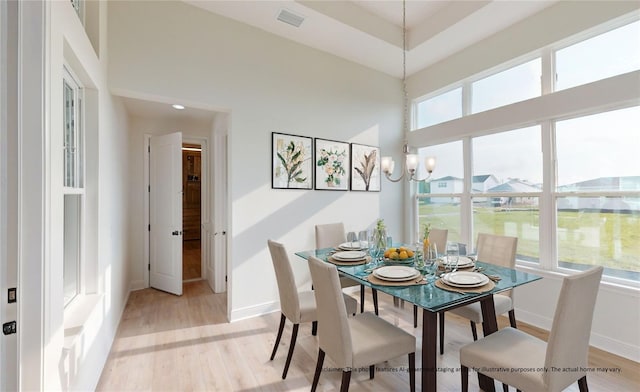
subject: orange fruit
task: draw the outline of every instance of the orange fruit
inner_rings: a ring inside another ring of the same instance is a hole
[[[402,250],[399,254],[399,259],[403,260],[408,258],[408,254],[406,250]]]

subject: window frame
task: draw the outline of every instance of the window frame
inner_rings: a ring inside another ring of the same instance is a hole
[[[84,88],[79,82],[77,77],[69,66],[65,64],[62,71],[63,96],[65,92],[65,84],[72,89],[74,103],[73,108],[74,146],[76,155],[72,169],[75,177],[71,187],[66,182],[67,165],[66,150],[66,109],[63,105],[63,141],[63,165],[62,188],[63,198],[72,195],[78,196],[77,206],[78,210],[74,215],[77,220],[77,237],[72,240],[78,249],[74,251],[77,256],[75,268],[75,294],[68,298],[63,299],[65,308],[72,304],[76,298],[83,293],[84,282],[83,278],[85,254],[85,219],[86,215],[85,184],[86,163],[85,158],[85,146],[84,99]],[[64,242],[65,253],[63,257],[63,271],[66,267],[67,257],[66,251],[67,243],[65,237]],[[66,281],[63,273],[63,287],[66,287]],[[62,212],[65,220],[67,212]],[[67,98],[63,97],[63,103],[65,103]]]
[[[469,129],[467,116],[471,115],[468,104],[469,100],[470,88],[464,88],[475,80],[484,78],[502,69],[508,69],[518,62],[522,63],[541,55],[542,63],[541,98],[555,94],[555,50],[572,45],[639,20],[636,14],[619,18],[535,51],[527,56],[523,56],[430,93],[413,100],[412,110],[416,108],[415,103],[432,97],[463,85],[463,116],[444,126],[438,124],[420,129],[420,134],[414,137],[414,148],[427,147],[461,140],[463,144],[464,176],[464,190],[462,194],[437,194],[438,197],[461,197],[461,235],[464,241],[473,246],[476,238],[472,238],[473,226],[472,197],[479,195],[471,191],[472,173],[472,160],[471,141],[473,137],[495,134],[525,126],[537,125],[541,126],[543,178],[542,193],[534,195],[539,198],[539,263],[517,259],[517,266],[538,273],[556,275],[565,275],[577,272],[560,266],[558,258],[557,221],[557,199],[567,197],[567,192],[558,192],[556,188],[555,122],[638,106],[638,100],[620,99],[598,104],[587,102],[584,107],[552,116],[541,116],[536,120],[525,123],[510,123],[509,119],[498,121],[500,125],[484,129]],[[605,275],[602,282],[618,287],[636,289],[640,288],[640,281],[624,279],[609,275]],[[416,192],[417,187],[411,187],[414,211],[413,226],[408,232],[415,233],[419,222],[418,209],[420,197],[433,197],[433,194],[420,194]],[[626,191],[608,191],[597,193],[612,196],[625,196],[640,197],[640,192]],[[609,86],[608,79],[625,80],[622,74],[591,83],[593,90],[598,90],[598,85]],[[459,124],[463,124],[462,129],[456,136],[449,133]],[[567,90],[559,90],[558,94],[567,94]],[[412,131],[416,130],[414,121]],[[500,114],[507,110],[507,105]],[[428,133],[432,137],[425,137]]]

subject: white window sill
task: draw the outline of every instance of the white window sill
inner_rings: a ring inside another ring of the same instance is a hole
[[[617,282],[611,281],[609,277],[603,276],[601,283],[601,287],[607,291],[614,292],[625,295],[630,295],[637,298],[640,298],[640,287],[637,286],[637,282],[629,282],[629,284],[621,284]],[[522,263],[518,262],[515,269],[555,280],[560,280],[569,274],[562,271],[542,269],[542,268],[537,267],[531,263]],[[571,271],[575,273],[579,271]]]

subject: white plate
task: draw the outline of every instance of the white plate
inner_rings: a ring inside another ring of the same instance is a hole
[[[337,252],[331,256],[335,259],[343,261],[350,261],[363,260],[366,256],[366,252],[362,251],[345,251],[341,252]]]
[[[351,250],[357,250],[366,249],[368,246],[368,242],[364,241],[355,241],[353,242],[346,242],[339,245],[338,248],[348,251]]]
[[[459,259],[457,267],[460,268],[464,268],[469,267],[474,265],[474,264],[473,260],[468,257],[464,256],[459,256]],[[441,260],[441,264],[444,265],[448,264],[447,261],[446,257],[445,257]],[[455,265],[456,264],[452,263],[453,264]]]
[[[443,275],[442,279],[446,284],[457,287],[479,287],[484,285],[489,282],[489,278],[483,274],[475,272],[459,271]]]
[[[419,277],[421,273],[414,268],[405,266],[385,266],[377,269],[373,271],[374,276],[378,278],[383,280],[394,281],[403,281],[410,280]]]

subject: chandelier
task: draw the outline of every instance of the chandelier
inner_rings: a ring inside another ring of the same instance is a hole
[[[428,174],[425,178],[417,178],[416,174],[419,163],[419,158],[417,154],[412,154],[407,141],[407,136],[409,131],[408,126],[409,111],[408,106],[408,95],[406,81],[406,56],[407,52],[406,33],[406,0],[403,0],[403,19],[402,23],[403,45],[402,51],[403,67],[403,74],[402,78],[403,88],[403,133],[405,138],[405,142],[403,147],[403,151],[405,158],[402,172],[399,178],[393,180],[392,176],[395,164],[392,157],[386,156],[381,158],[381,169],[387,179],[393,182],[400,182],[404,177],[408,181],[414,181],[418,182],[427,180],[430,178],[435,166],[435,158],[429,156],[425,160],[425,168]]]

